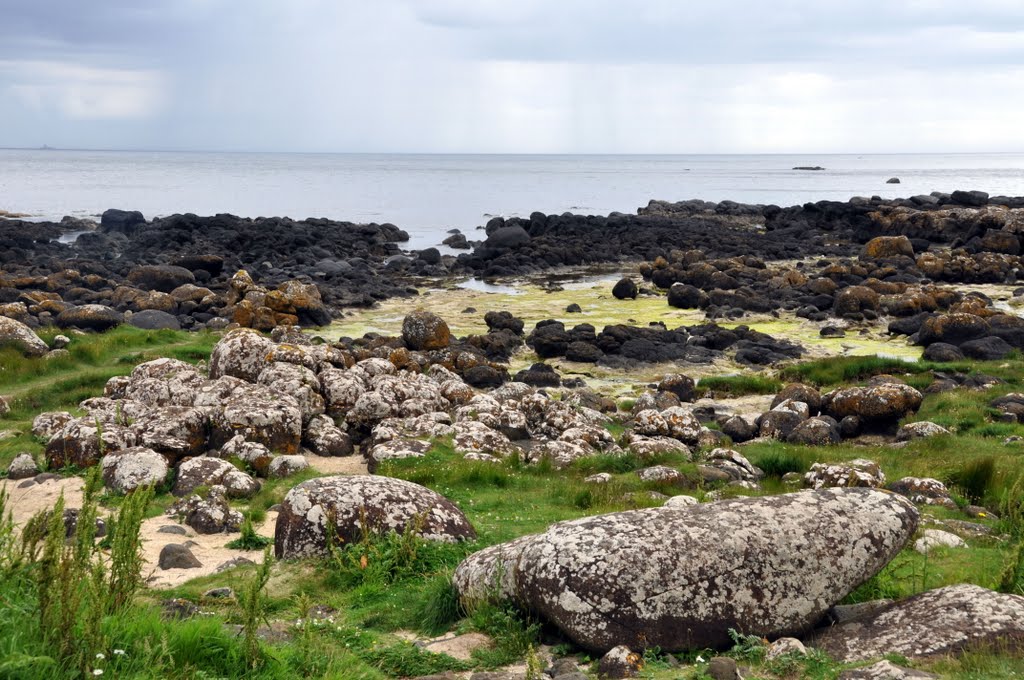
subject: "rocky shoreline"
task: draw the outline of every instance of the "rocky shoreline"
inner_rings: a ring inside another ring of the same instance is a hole
[[[854,665],[897,653],[910,665],[1004,644],[1015,654],[1024,639],[1020,523],[1024,492],[1014,462],[1023,436],[1024,320],[1015,305],[1024,300],[1024,200],[958,192],[898,200],[856,199],[791,207],[653,201],[636,215],[552,216],[490,220],[469,253],[403,252],[400,228],[318,220],[175,216],[147,221],[137,213],[109,210],[98,225],[0,222],[0,346],[26,364],[74,367],[69,349],[126,323],[144,328],[216,332],[167,336],[211,339],[197,363],[139,352],[122,356],[123,370],[93,375],[95,391],[40,414],[28,383],[0,405],[25,431],[10,435],[26,447],[5,464],[7,486],[26,494],[47,492],[60,475],[98,470],[109,493],[121,496],[156,486],[167,497],[160,521],[170,533],[239,534],[261,495],[272,500],[277,558],[340,569],[338,550],[352,550],[356,574],[376,567],[375,539],[454,545],[453,571],[413,571],[404,577],[436,579],[454,618],[488,607],[538,617],[548,638],[579,653],[596,654],[599,677],[633,677],[671,651],[691,660],[696,674],[737,678],[733,657],[706,664],[699,653],[754,643],[771,677],[773,656]],[[479,331],[458,336],[437,308],[405,310],[395,332],[345,333],[346,314],[465,277],[543,277],[564,267],[629,262],[626,275],[596,295],[554,310],[542,300],[525,316],[511,302],[457,312],[483,321]],[[861,357],[833,378],[828,361],[807,364],[808,343],[763,329],[773,324],[804,323],[823,339],[883,332],[918,346],[926,363],[915,366]],[[1010,562],[993,591],[944,571],[938,588],[924,576],[908,598],[888,587],[881,574],[909,554],[956,563],[955,551],[976,547]],[[214,575],[184,544],[169,540],[157,557],[161,584],[182,568]],[[699,366],[728,362],[740,398],[718,397],[692,376]],[[632,383],[629,399],[600,385],[600,372],[616,372]],[[549,677],[580,678],[579,667],[555,662]],[[198,605],[175,600],[174,611],[198,617]],[[923,676],[859,675],[851,666],[839,678]],[[84,231],[70,244],[57,240],[67,230]]]

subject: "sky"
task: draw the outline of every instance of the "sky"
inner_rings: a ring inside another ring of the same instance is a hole
[[[1024,151],[1024,1],[1009,0],[423,0],[0,0],[0,147],[266,151],[492,153],[818,153]]]

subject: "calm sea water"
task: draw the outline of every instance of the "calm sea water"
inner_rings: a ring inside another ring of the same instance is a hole
[[[140,210],[148,217],[184,212],[211,214],[226,212],[242,216],[324,217],[359,222],[393,222],[412,235],[412,248],[438,244],[448,229],[460,228],[473,239],[472,230],[494,215],[515,216],[532,212],[604,214],[613,211],[632,212],[652,199],[680,200],[692,198],[789,205],[824,199],[845,200],[854,195],[894,197],[959,189],[980,189],[995,195],[1024,195],[1024,154],[548,156],[530,155],[419,155],[121,152],[39,150],[0,150],[0,210],[24,212],[39,218],[58,219],[64,215],[95,216],[110,207]],[[824,172],[793,171],[792,166],[825,166]],[[884,182],[895,175],[903,183],[891,186]]]

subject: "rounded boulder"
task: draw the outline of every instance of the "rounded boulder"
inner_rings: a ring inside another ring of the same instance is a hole
[[[327,553],[327,522],[332,521],[336,538],[343,543],[358,542],[362,537],[362,519],[371,532],[383,535],[391,531],[401,533],[411,528],[424,539],[449,542],[475,538],[475,531],[461,510],[442,496],[427,488],[404,480],[370,475],[322,477],[299,484],[286,495],[277,519],[275,534],[275,553],[278,558],[296,558],[322,555]]]
[[[451,338],[450,330],[446,322],[440,317],[430,312],[422,311],[415,311],[405,317],[402,326],[402,336],[406,345],[410,350],[417,351],[441,349],[447,347]]]
[[[764,497],[729,500],[683,508],[656,508],[615,513],[558,523],[542,534],[526,537],[469,556],[457,569],[452,580],[465,603],[488,591],[509,597],[557,625],[575,644],[600,653],[622,644],[638,649],[657,647],[669,651],[728,647],[731,629],[767,638],[798,635],[812,628],[826,610],[884,567],[903,547],[917,528],[919,513],[909,501],[895,494],[869,489],[828,489]]]

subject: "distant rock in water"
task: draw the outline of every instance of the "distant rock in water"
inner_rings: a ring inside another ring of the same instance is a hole
[[[822,171],[826,169],[821,166],[796,166],[791,169],[802,171]]]
[[[900,184],[901,182],[899,178],[897,177],[891,177],[885,182],[888,184]]]

